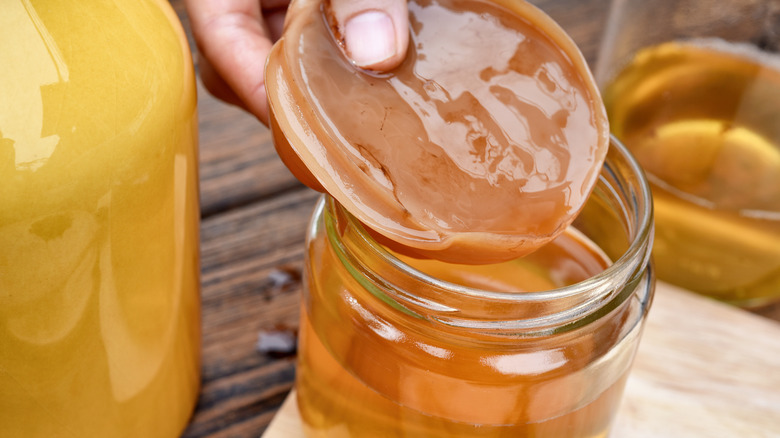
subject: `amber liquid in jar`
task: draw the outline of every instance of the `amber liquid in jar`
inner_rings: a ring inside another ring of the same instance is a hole
[[[752,46],[732,44],[717,40],[666,43],[641,51],[607,87],[604,96],[612,130],[630,149],[647,172],[653,189],[655,205],[656,234],[654,252],[659,278],[722,300],[748,306],[761,304],[780,298],[780,135],[780,57],[761,52]]]
[[[477,437],[529,436],[578,438],[605,437],[621,396],[641,324],[634,323],[641,306],[636,300],[628,300],[596,321],[570,332],[508,342],[494,343],[480,335],[441,328],[434,330],[416,318],[372,296],[371,287],[355,270],[329,241],[322,220],[310,234],[307,273],[307,308],[302,309],[297,386],[299,405],[307,437]],[[456,265],[434,260],[420,260],[396,255],[401,262],[436,279],[452,284],[499,292],[546,291],[583,281],[603,271],[611,263],[605,254],[583,235],[571,228],[554,241],[526,258],[490,265]],[[362,237],[348,226],[331,229],[347,248]],[[541,305],[523,308],[517,318],[558,311]],[[375,269],[370,258],[362,257],[370,271]],[[408,292],[425,296],[419,289]]]

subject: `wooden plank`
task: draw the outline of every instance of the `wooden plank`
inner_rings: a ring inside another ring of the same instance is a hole
[[[307,189],[300,189],[261,203],[256,203],[207,218],[202,225],[202,277],[203,341],[202,390],[192,422],[183,436],[188,438],[201,437],[259,436],[266,427],[291,387],[294,376],[294,358],[274,358],[257,351],[256,346],[259,331],[279,326],[297,329],[299,308],[300,280],[306,227],[318,194]]]
[[[596,66],[598,50],[606,23],[611,0],[530,0],[530,2],[538,7],[546,13],[566,31],[578,46],[592,69]]]
[[[754,313],[761,316],[778,321],[780,321],[780,300],[776,303],[770,304],[763,307],[750,310]]]
[[[627,388],[614,436],[637,438],[676,437],[780,437],[780,324],[732,307],[682,291],[666,284],[660,284]]]
[[[199,80],[198,84],[199,100],[201,195],[201,210],[204,217],[284,193],[289,190],[296,190],[303,187],[286,168],[277,154],[272,143],[270,131],[251,115],[236,107],[225,104],[208,94]]]
[[[624,398],[611,437],[645,438],[732,437],[770,438],[780,436],[780,325],[738,309],[682,291],[667,284],[659,283],[635,363],[628,381]],[[292,392],[262,438],[304,438],[293,393]]]

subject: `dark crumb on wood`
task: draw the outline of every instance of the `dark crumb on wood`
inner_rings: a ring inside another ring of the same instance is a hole
[[[768,4],[768,9],[763,16],[762,31],[760,35],[753,41],[756,46],[765,51],[772,52],[780,52],[780,3],[772,2]]]
[[[258,336],[258,340],[256,345],[257,351],[271,357],[280,358],[294,356],[297,352],[297,330],[283,325],[277,325],[276,327],[260,331]]]
[[[302,275],[299,268],[286,265],[281,265],[271,269],[258,290],[266,302],[271,301],[275,296],[297,290],[301,285]]]
[[[286,289],[300,284],[302,276],[298,269],[290,266],[278,266],[274,268],[269,272],[268,277],[271,283],[272,288],[277,289]]]

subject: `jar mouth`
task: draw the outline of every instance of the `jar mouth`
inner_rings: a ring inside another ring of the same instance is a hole
[[[647,278],[653,235],[653,212],[650,188],[642,169],[628,150],[614,136],[610,136],[610,147],[596,186],[606,195],[616,201],[612,209],[624,226],[630,243],[621,255],[602,271],[582,281],[566,286],[548,290],[529,292],[523,291],[511,292],[481,289],[450,282],[434,277],[411,266],[398,258],[373,239],[360,221],[350,214],[333,199],[328,197],[326,208],[334,217],[325,218],[329,239],[343,263],[353,266],[352,274],[360,276],[369,283],[359,282],[369,288],[374,295],[381,294],[381,299],[405,313],[450,325],[469,328],[529,330],[547,327],[562,327],[593,314],[601,314],[609,308],[614,308],[631,295],[626,289],[633,291],[637,283]],[[550,314],[524,319],[513,318],[510,311],[503,315],[492,313],[490,317],[472,315],[462,307],[442,303],[436,297],[457,298],[458,302],[466,304],[477,301],[510,308],[516,305],[532,305],[536,303],[567,303],[553,307],[560,309]],[[418,285],[436,292],[422,297],[360,261],[366,258],[378,260],[397,276],[406,277],[400,283]],[[346,248],[344,242],[336,236],[335,229],[354,229],[358,248]],[[354,251],[362,252],[362,257],[354,257]],[[344,220],[341,224],[327,222]]]

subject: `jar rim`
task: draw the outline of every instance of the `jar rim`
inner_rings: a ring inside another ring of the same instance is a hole
[[[328,199],[328,210],[340,209],[348,224],[356,230],[360,240],[361,249],[384,262],[413,281],[447,293],[462,299],[487,301],[497,304],[524,304],[574,299],[574,304],[559,312],[530,319],[510,321],[503,320],[500,328],[529,329],[545,326],[560,326],[595,313],[609,302],[622,297],[621,302],[630,295],[623,292],[625,288],[614,286],[640,280],[646,275],[645,270],[649,265],[653,234],[653,210],[650,188],[642,169],[627,148],[611,134],[609,151],[598,181],[604,184],[605,174],[613,179],[614,183],[606,182],[607,189],[622,191],[629,205],[621,205],[623,218],[628,228],[629,246],[620,257],[602,271],[582,281],[570,285],[548,290],[531,292],[523,291],[511,292],[480,289],[449,282],[429,275],[399,259],[371,237],[365,226],[332,198]],[[407,291],[400,293],[392,288],[382,293],[402,306],[407,304],[446,314],[455,310],[439,303],[427,301],[421,306],[417,296]],[[471,318],[462,319],[456,324],[450,324],[440,318],[434,318],[445,324],[471,328],[486,328],[497,321],[476,321]],[[328,232],[332,244],[342,244],[333,240],[333,236]],[[375,278],[373,284],[385,284]],[[364,269],[361,275],[372,275]],[[630,187],[624,178],[630,178]],[[414,312],[400,309],[420,317]]]

